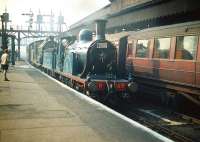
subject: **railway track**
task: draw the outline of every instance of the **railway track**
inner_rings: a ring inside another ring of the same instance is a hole
[[[121,113],[134,120],[156,131],[161,134],[166,136],[177,142],[200,142],[200,120],[197,119],[183,114],[174,112],[171,110],[155,107],[144,107],[144,108],[137,106],[139,107],[130,107],[134,109],[132,109],[128,111],[124,111],[120,110],[120,114]],[[124,107],[123,110],[125,109]]]
[[[105,105],[107,105],[112,108],[124,115],[140,123],[165,136],[175,141],[176,142],[200,142],[200,119],[195,118],[181,113],[175,112],[173,110],[164,108],[160,106],[155,105],[151,105],[153,104],[149,102],[147,103],[142,101],[141,103],[140,101],[136,103],[132,102],[127,104],[127,102],[122,102],[122,105],[116,107],[115,105],[114,107],[109,103]],[[103,103],[105,102],[101,101],[99,101]]]

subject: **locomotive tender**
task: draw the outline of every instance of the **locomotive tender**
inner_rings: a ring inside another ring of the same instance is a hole
[[[125,64],[125,58],[119,59],[117,55],[117,48],[109,41],[105,39],[105,28],[106,20],[96,20],[96,39],[92,41],[93,37],[92,33],[88,30],[81,30],[79,34],[79,40],[72,43],[68,39],[68,37],[59,39],[59,42],[56,42],[55,39],[51,38],[45,41],[41,44],[30,44],[29,49],[29,54],[34,54],[34,58],[40,58],[40,61],[33,58],[29,59],[32,64],[52,76],[56,78],[65,83],[71,87],[83,92],[87,94],[104,100],[110,98],[115,100],[129,96],[128,94],[136,92],[137,88],[136,84],[131,77],[127,78],[125,72],[122,68],[122,64],[120,69],[118,63],[123,63],[122,61],[123,59]],[[125,43],[126,46],[126,38],[122,38],[121,43],[121,48],[126,47],[122,44]],[[32,45],[36,45],[34,51]],[[122,52],[126,52],[125,50],[121,50]]]

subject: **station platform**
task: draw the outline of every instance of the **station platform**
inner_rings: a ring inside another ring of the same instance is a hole
[[[131,122],[128,118],[123,119],[123,117],[106,107],[90,99],[85,99],[85,96],[58,83],[31,66],[22,61],[18,61],[14,67],[10,67],[8,74],[8,79],[11,81],[3,81],[3,76],[1,73],[0,84],[0,142],[159,142],[164,141],[171,142],[171,140],[135,122]]]

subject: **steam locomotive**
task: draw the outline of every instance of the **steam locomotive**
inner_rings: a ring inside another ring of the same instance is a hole
[[[62,37],[56,40],[55,38],[51,37],[46,40],[37,41],[30,44],[28,48],[29,58],[30,63],[57,79],[65,83],[69,86],[82,92],[93,97],[97,98],[101,100],[118,100],[126,97],[133,93],[137,91],[137,86],[132,77],[131,76],[127,77],[125,70],[126,50],[127,38],[123,36],[120,40],[121,45],[118,50],[111,42],[105,39],[105,30],[106,20],[96,20],[96,39],[92,41],[93,37],[92,32],[86,29],[80,31],[79,36],[79,40],[74,41],[73,37]]]

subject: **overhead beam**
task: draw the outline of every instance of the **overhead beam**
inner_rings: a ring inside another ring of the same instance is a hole
[[[30,30],[6,30],[6,32],[10,32],[14,33],[12,32],[16,33],[18,32],[31,33],[59,33],[55,31],[44,31]],[[3,31],[1,30],[0,30],[1,33]]]

